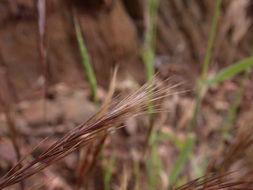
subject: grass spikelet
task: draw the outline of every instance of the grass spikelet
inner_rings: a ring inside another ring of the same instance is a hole
[[[146,112],[148,108],[148,102],[152,102],[154,112],[159,111],[157,108],[159,108],[159,100],[165,97],[170,95],[172,93],[167,93],[174,87],[166,87],[166,88],[159,86],[155,77],[151,81],[143,85],[141,88],[125,98],[121,100],[114,100],[108,103],[108,108],[106,112],[102,109],[93,116],[90,119],[71,130],[67,132],[64,136],[51,145],[48,149],[34,158],[33,160],[29,161],[28,158],[21,159],[10,171],[0,179],[0,189],[11,185],[19,182],[37,173],[45,168],[50,165],[82,147],[87,145],[95,140],[100,138],[101,134],[108,133],[113,130],[120,128],[122,123],[128,118],[136,116],[142,114]]]

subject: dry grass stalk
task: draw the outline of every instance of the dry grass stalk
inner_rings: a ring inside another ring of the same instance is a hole
[[[17,132],[14,120],[14,113],[12,109],[12,103],[14,102],[11,97],[14,97],[12,98],[16,99],[16,97],[12,90],[12,86],[8,76],[7,75],[7,69],[1,69],[0,67],[0,89],[2,89],[2,91],[0,93],[0,107],[1,105],[5,114],[8,128],[8,132],[16,155],[16,159],[19,160],[21,159],[20,144],[19,146],[18,132]],[[25,189],[24,188],[24,185],[21,181],[20,186],[21,190]]]
[[[49,66],[46,59],[47,59],[46,39],[46,0],[38,0],[37,3],[38,19],[38,23],[39,45],[38,43],[39,47],[40,62],[42,70],[43,83],[42,90],[44,99],[43,108],[43,113],[44,121],[46,121],[46,97],[48,89],[47,90],[48,76],[48,72]]]
[[[82,185],[86,182],[88,178],[87,174],[91,172],[95,166],[99,156],[100,155],[107,137],[108,137],[108,133],[105,132],[101,137],[102,138],[98,139],[98,142],[94,141],[92,145],[89,146],[87,151],[83,160],[79,161],[81,162],[79,171],[78,172],[78,182],[77,186],[79,190],[81,186]],[[100,115],[101,114],[106,113],[112,99],[116,86],[116,81],[117,77],[118,67],[116,66],[113,71],[113,72],[108,92],[101,107]]]
[[[0,105],[3,109],[4,112],[6,116],[7,124],[11,141],[12,141],[13,146],[16,153],[17,159],[18,161],[21,157],[21,154],[19,148],[19,146],[17,140],[18,135],[16,129],[13,114],[11,102],[13,102],[12,98],[9,97],[12,97],[10,86],[10,82],[7,76],[7,72],[3,69],[0,68],[0,86],[1,90],[0,95]]]
[[[120,180],[121,182],[119,187],[118,190],[127,190],[128,188],[128,186],[130,178],[130,172],[125,165],[123,168],[123,174],[121,176],[121,180]]]
[[[106,112],[102,109],[87,121],[81,124],[65,134],[64,136],[53,144],[45,151],[36,157],[31,161],[26,158],[21,160],[5,175],[0,179],[0,189],[6,187],[24,180],[29,177],[35,174],[57,161],[77,150],[81,147],[87,145],[100,137],[101,134],[107,133],[120,127],[121,125],[126,119],[142,114],[147,111],[148,107],[148,101],[151,101],[154,107],[154,112],[158,112],[159,100],[170,94],[166,93],[173,87],[162,88],[158,85],[156,85],[157,80],[155,77],[152,81],[142,86],[141,88],[125,98],[123,100],[119,101],[110,102],[108,108]]]

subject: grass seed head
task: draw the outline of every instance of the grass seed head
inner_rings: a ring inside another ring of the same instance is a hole
[[[105,111],[99,111],[93,116],[90,119],[71,130],[67,132],[63,137],[58,140],[53,144],[46,150],[34,158],[29,160],[29,155],[23,159],[22,159],[5,175],[0,179],[0,189],[22,181],[27,178],[37,173],[45,168],[50,165],[82,147],[87,145],[93,141],[99,138],[101,134],[107,133],[120,127],[123,122],[127,119],[147,112],[150,104],[154,107],[153,111],[156,112],[156,108],[159,107],[159,100],[165,97],[171,95],[167,92],[173,87],[163,87],[157,84],[157,78],[153,78],[151,81],[145,84],[138,90],[121,100],[113,100],[110,102],[108,102],[108,109]]]

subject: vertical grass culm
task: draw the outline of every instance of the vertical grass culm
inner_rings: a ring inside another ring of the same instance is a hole
[[[155,72],[154,67],[155,53],[156,33],[156,32],[157,10],[159,5],[159,0],[148,0],[147,3],[147,9],[146,22],[147,26],[146,31],[144,35],[144,48],[141,54],[141,57],[145,66],[146,70],[146,75],[148,80],[149,80],[154,76]]]
[[[169,180],[170,184],[174,184],[178,178],[182,171],[189,157],[192,153],[192,152],[195,142],[194,138],[191,138],[193,128],[195,127],[197,118],[198,110],[205,92],[206,88],[204,84],[206,79],[207,72],[209,67],[213,47],[216,36],[218,24],[219,19],[221,10],[222,0],[216,0],[213,19],[212,20],[208,42],[201,73],[199,80],[197,84],[197,95],[196,95],[194,104],[192,117],[188,127],[188,132],[186,140],[183,146],[182,150],[179,154],[175,162],[176,163],[172,169],[170,174],[169,175]]]
[[[156,30],[157,12],[159,4],[159,0],[148,0],[146,6],[146,30],[144,36],[144,47],[141,53],[141,57],[145,66],[146,71],[146,75],[147,81],[151,80],[155,74],[154,61],[155,63],[155,54],[156,34]],[[154,131],[153,126],[153,115],[152,117],[153,110],[153,106],[151,102],[149,102],[148,105],[148,109],[147,111],[149,119],[148,130],[146,140],[146,144],[145,153],[147,148],[150,148],[150,158],[151,159],[147,160],[146,167],[148,175],[148,183],[150,187],[150,188],[154,188],[156,183],[157,183],[157,175],[154,174],[159,172],[159,168],[156,167],[160,165],[161,164],[155,163],[159,160],[159,156],[157,151],[156,150],[157,143],[155,138],[157,137],[156,131]]]
[[[207,71],[208,71],[214,43],[216,36],[218,24],[219,19],[221,10],[222,0],[216,0],[215,8],[211,26],[210,31],[207,47],[205,55],[202,69],[201,73],[197,86],[197,94],[195,98],[195,101],[192,119],[190,124],[188,128],[190,132],[195,127],[198,111],[200,105],[205,92],[206,88],[204,84],[206,79]]]

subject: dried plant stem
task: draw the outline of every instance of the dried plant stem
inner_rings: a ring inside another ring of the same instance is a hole
[[[47,55],[46,48],[46,0],[37,0],[38,21],[38,25],[39,43],[39,48],[40,62],[42,70],[43,83],[43,87],[42,88],[44,101],[43,104],[43,116],[45,123],[46,121],[46,97],[47,91],[48,73],[48,65],[46,59]]]
[[[15,151],[17,160],[19,160],[21,159],[21,155],[18,140],[18,136],[15,125],[14,120],[13,114],[11,110],[11,104],[12,100],[10,99],[11,95],[11,91],[10,86],[11,84],[8,77],[6,76],[6,72],[1,70],[0,71],[0,81],[7,81],[5,82],[7,83],[2,83],[0,82],[0,88],[3,90],[1,94],[0,92],[0,104],[3,108],[6,116],[6,118],[9,134],[14,150]],[[23,190],[24,188],[24,184],[22,181],[20,184],[20,188]]]
[[[100,140],[96,143],[94,143],[89,146],[85,156],[84,160],[82,160],[78,175],[78,178],[77,189],[80,189],[82,185],[86,182],[88,178],[87,174],[89,174],[93,170],[96,165],[96,163],[100,154],[102,151],[104,145],[104,141],[105,141],[108,135],[106,134],[105,134],[97,140]]]

